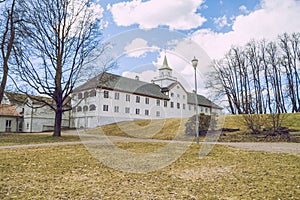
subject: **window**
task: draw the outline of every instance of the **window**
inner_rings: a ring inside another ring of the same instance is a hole
[[[165,99],[164,103],[164,107],[167,107],[167,103],[168,103]]]
[[[88,111],[88,106],[84,105],[86,106],[83,106],[83,111]]]
[[[174,97],[174,93],[171,93],[171,97]]]
[[[177,94],[177,98],[180,98],[180,94]]]
[[[26,125],[27,130],[28,129],[29,129],[30,124],[28,122]]]
[[[82,99],[82,93],[78,93],[78,99]]]
[[[180,109],[180,103],[177,103],[177,108]]]
[[[185,95],[183,95],[183,99],[185,99]]]
[[[103,111],[108,111],[108,105],[103,105]]]
[[[156,117],[160,117],[160,111],[156,111]]]
[[[136,96],[136,103],[140,103],[140,96]]]
[[[145,110],[145,115],[148,116],[149,114],[149,110]]]
[[[89,92],[85,91],[87,92],[84,92],[84,98],[88,98],[89,96]]]
[[[189,105],[189,110],[191,110],[191,105]]]
[[[96,110],[96,106],[93,104],[89,106],[89,110],[92,111]]]
[[[119,111],[119,106],[114,106],[114,112],[118,113]]]
[[[126,101],[130,102],[130,95],[128,94],[126,94]]]
[[[200,107],[200,112],[203,112],[203,107]]]
[[[104,91],[104,98],[109,98],[109,91]]]
[[[139,115],[140,113],[140,109],[136,109],[136,114]]]
[[[115,94],[115,99],[118,100],[119,100],[119,95],[120,95],[117,91]]]
[[[180,87],[181,86],[177,85],[177,89],[180,89]]]
[[[158,98],[156,101],[156,105],[159,106],[160,106],[160,100]]]
[[[76,112],[76,108],[74,108],[76,107],[72,108],[72,112]]]
[[[125,107],[125,113],[130,113],[130,108],[129,107]]]
[[[208,108],[205,108],[205,113],[208,113]]]
[[[175,107],[174,106],[174,102],[171,102],[171,108]]]
[[[145,104],[149,104],[149,98],[147,96],[145,99]]]
[[[6,120],[6,132],[11,132],[11,120]]]
[[[96,96],[96,90],[92,90],[92,92],[91,90],[89,96],[92,97]]]
[[[184,103],[183,106],[184,111],[186,106]]]
[[[77,107],[77,112],[81,112],[82,111],[82,107],[80,106]]]

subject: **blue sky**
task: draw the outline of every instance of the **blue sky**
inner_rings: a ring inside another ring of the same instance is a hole
[[[115,57],[118,63],[118,67],[111,72],[130,77],[140,76],[140,80],[149,81],[157,74],[156,69],[162,64],[164,56],[167,55],[169,64],[173,69],[173,73],[181,77],[180,80],[186,83],[185,86],[189,89],[193,89],[193,71],[190,61],[195,55],[199,60],[198,72],[199,86],[203,94],[209,92],[204,90],[204,82],[206,78],[206,72],[211,70],[209,66],[212,59],[218,59],[222,58],[232,45],[244,45],[252,39],[262,39],[273,40],[280,34],[287,32],[300,32],[300,0],[109,0],[95,0],[102,8],[103,36],[104,40],[112,43],[113,48],[109,53]]]

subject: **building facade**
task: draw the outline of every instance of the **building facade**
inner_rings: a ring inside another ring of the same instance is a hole
[[[172,68],[169,67],[166,56],[163,63],[158,72],[158,76],[153,79],[152,83],[142,82],[138,78],[132,79],[108,73],[102,73],[75,89],[72,95],[72,103],[73,108],[71,116],[72,126],[78,128],[91,128],[111,123],[139,119],[151,119],[174,118],[186,118],[195,114],[195,94],[188,92],[176,78],[172,76]],[[223,109],[201,95],[197,95],[198,101],[198,108],[199,112],[209,115],[213,113],[219,113]]]
[[[54,111],[44,104],[30,98],[26,95],[17,93],[9,92],[5,92],[4,97],[0,105],[0,132],[37,132],[50,131],[54,129],[55,115]],[[63,115],[62,124],[62,128],[69,128],[71,123],[70,122],[70,112],[65,112]],[[51,100],[50,98],[34,96],[35,99],[42,98],[50,102]]]
[[[17,110],[16,107],[8,104],[0,104],[0,132],[8,132],[6,133],[13,132],[20,132],[22,127],[22,123],[20,115]]]

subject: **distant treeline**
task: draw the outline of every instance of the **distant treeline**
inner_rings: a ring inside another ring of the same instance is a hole
[[[221,60],[214,60],[212,64],[214,71],[209,74],[209,79],[206,84],[208,88],[214,90],[215,97],[220,99],[225,97],[228,102],[228,110],[233,114],[256,114],[277,113],[300,112],[300,33],[287,34],[279,35],[277,41],[271,41],[263,40],[257,41],[253,40],[244,46],[240,47],[232,47]]]

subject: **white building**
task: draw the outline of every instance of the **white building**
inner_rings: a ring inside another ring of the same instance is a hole
[[[172,76],[172,70],[168,65],[167,59],[165,56],[163,64],[159,70],[159,76],[154,78],[151,84],[137,79],[132,79],[108,73],[102,73],[75,89],[72,95],[72,106],[74,106],[72,113],[72,118],[73,126],[77,128],[91,128],[106,124],[122,121],[141,119],[181,118],[186,118],[195,114],[195,94],[188,92],[176,78]],[[198,109],[200,113],[208,114],[221,112],[222,108],[213,103],[202,95],[197,95],[198,101]]]
[[[0,104],[0,132],[20,132],[19,127],[21,123],[20,119],[21,121],[20,115],[16,109],[16,107],[11,105],[5,104]]]
[[[54,111],[44,104],[30,98],[26,95],[17,93],[9,92],[5,92],[4,97],[0,105],[0,132],[36,132],[49,131],[54,129],[55,115]],[[62,128],[70,128],[70,112],[65,112],[63,115],[62,124]],[[35,99],[42,98],[47,101],[51,102],[51,99],[46,97],[34,96]],[[12,108],[16,109],[13,113]]]

